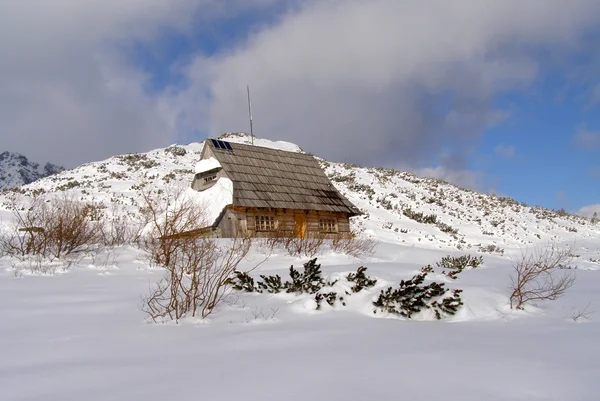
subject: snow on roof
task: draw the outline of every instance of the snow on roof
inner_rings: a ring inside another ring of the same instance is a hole
[[[272,141],[267,139],[259,138],[254,137],[253,141],[255,146],[259,146],[273,149],[299,153],[303,152],[301,148],[297,145],[293,143],[284,141]],[[244,133],[225,133],[220,136],[217,139],[235,143],[247,144],[250,145],[252,141],[250,134]]]
[[[191,188],[187,188],[185,192],[181,196],[181,201],[184,202],[188,200],[194,203],[195,205],[204,209],[204,213],[205,227],[213,225],[225,207],[229,205],[233,204],[233,182],[229,179],[221,176],[214,185],[207,189],[202,191],[197,191]]]
[[[212,170],[222,167],[220,163],[215,158],[211,157],[211,158],[201,160],[196,164],[195,169],[195,174],[203,173]]]
[[[225,208],[233,203],[233,182],[229,179],[224,177],[218,179],[216,183],[211,187],[201,192],[194,190],[191,188],[186,188],[176,200],[168,208],[166,214],[172,213],[180,208],[186,208],[189,204],[202,210],[202,214],[201,221],[197,221],[196,227],[190,228],[175,227],[175,231],[187,231],[193,229],[199,229],[212,226]],[[142,230],[141,235],[151,235],[156,224],[162,225],[166,215],[157,216],[157,221],[148,223]]]

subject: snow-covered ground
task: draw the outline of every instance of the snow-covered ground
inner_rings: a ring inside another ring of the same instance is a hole
[[[336,279],[364,264],[370,277],[378,277],[378,287],[349,297],[345,306],[314,308],[313,296],[233,293],[207,320],[185,319],[178,324],[149,324],[140,308],[141,299],[164,272],[151,267],[139,249],[127,247],[107,249],[78,261],[65,273],[58,264],[53,275],[30,275],[10,258],[0,257],[0,400],[162,400],[402,400],[598,400],[600,314],[600,225],[581,218],[465,190],[437,181],[401,172],[322,162],[337,188],[366,213],[353,222],[363,235],[379,240],[374,255],[360,261],[325,250],[318,258],[325,276]],[[88,202],[117,204],[129,213],[136,213],[139,186],[143,181],[159,189],[173,181],[190,184],[202,144],[194,144],[91,163],[23,187],[24,192],[66,193]],[[381,288],[411,277],[424,265],[434,264],[446,255],[483,255],[483,266],[463,272],[455,282],[436,272],[427,277],[462,290],[463,307],[451,318],[424,321],[426,314],[410,320],[373,313],[372,303]],[[511,312],[508,299],[512,259],[524,250],[553,241],[573,247],[575,285],[560,299]],[[290,265],[300,268],[309,258],[293,258],[277,251],[252,274],[278,274],[285,278]],[[239,268],[248,269],[264,259],[264,253],[255,248]],[[259,140],[259,144],[300,151],[295,145]],[[0,228],[6,227],[12,215],[0,207]],[[413,212],[437,216],[426,223],[415,221]],[[232,135],[227,140],[248,142],[248,137]],[[585,316],[574,321],[573,317],[585,309]]]
[[[233,400],[238,399],[285,400],[328,399],[338,400],[403,399],[428,400],[597,400],[600,350],[597,344],[600,326],[596,313],[580,323],[573,321],[573,308],[583,309],[590,301],[593,309],[600,305],[600,271],[577,270],[578,282],[564,298],[518,313],[507,310],[510,261],[500,257],[486,256],[483,267],[463,272],[459,280],[449,285],[464,289],[465,306],[453,319],[425,322],[373,317],[365,304],[314,311],[306,297],[257,294],[235,294],[206,321],[185,320],[179,324],[149,324],[140,310],[140,298],[163,273],[148,268],[135,249],[122,248],[99,260],[84,259],[67,274],[14,278],[5,259],[0,272],[0,400]],[[369,274],[393,283],[413,275],[424,263],[435,263],[445,252],[395,244],[381,244],[375,257],[365,263]],[[320,258],[325,276],[355,270],[359,263],[329,253]],[[304,260],[274,255],[260,267],[261,272],[285,274],[290,264],[300,267]],[[257,262],[261,255],[254,253],[245,267]]]

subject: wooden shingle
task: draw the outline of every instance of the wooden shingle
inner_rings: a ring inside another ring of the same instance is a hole
[[[204,143],[211,148],[212,153],[222,166],[223,170],[233,183],[233,205],[244,207],[259,207],[325,211],[346,213],[351,216],[361,214],[356,207],[335,189],[320,167],[317,160],[311,155],[237,143],[230,143],[232,150],[215,148],[211,140]]]

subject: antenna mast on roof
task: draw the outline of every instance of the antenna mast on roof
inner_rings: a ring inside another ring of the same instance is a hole
[[[251,105],[250,94],[249,85],[247,85],[247,90],[248,104],[249,116],[250,124],[251,142],[253,146],[254,144],[253,125],[252,113],[251,109]]]

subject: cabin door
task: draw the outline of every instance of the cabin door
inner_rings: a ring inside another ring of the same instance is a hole
[[[303,238],[305,237],[306,229],[306,215],[304,214],[296,214],[295,217],[295,233],[297,238]]]

